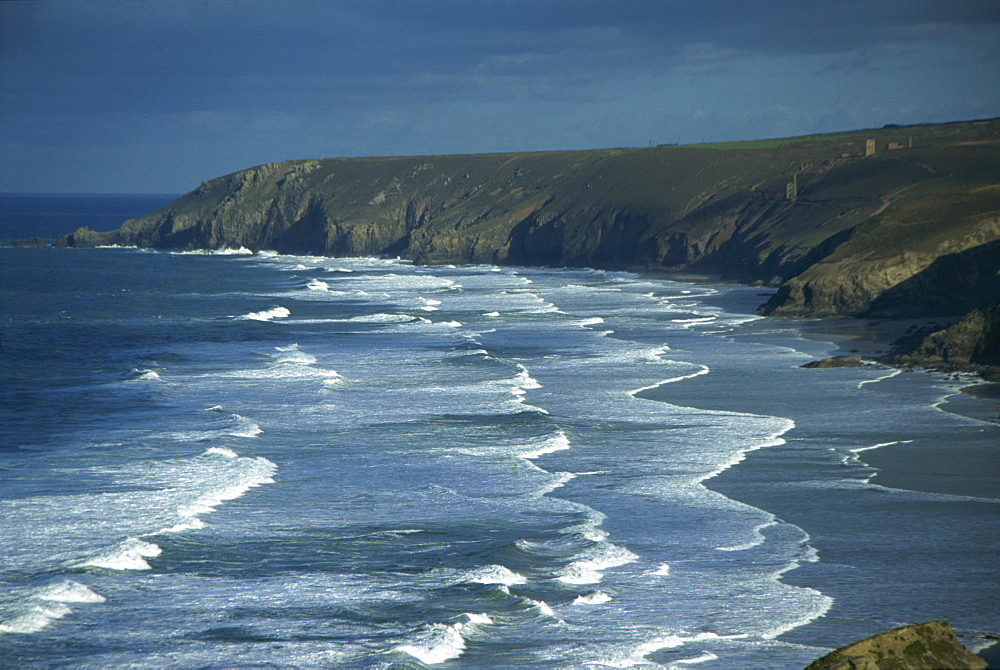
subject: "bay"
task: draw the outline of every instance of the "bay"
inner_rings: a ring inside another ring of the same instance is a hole
[[[997,477],[951,463],[947,491],[884,488],[864,459],[866,449],[888,447],[946,456],[949,445],[995,464],[999,425],[942,411],[942,402],[962,381],[881,367],[805,371],[800,364],[831,353],[835,343],[802,337],[811,322],[757,318],[758,289],[591,270],[479,266],[418,267],[396,259],[339,259],[240,253],[182,254],[126,249],[0,249],[2,320],[0,460],[0,660],[12,665],[88,666],[577,667],[802,667],[830,648],[904,623],[945,618],[974,649],[997,633]]]

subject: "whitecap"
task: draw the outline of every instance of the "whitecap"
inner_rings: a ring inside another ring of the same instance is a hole
[[[263,430],[257,423],[247,418],[235,413],[231,418],[233,426],[226,434],[236,437],[255,437],[261,434]]]
[[[247,320],[268,321],[278,318],[286,318],[290,316],[290,310],[282,306],[278,306],[271,309],[258,312],[252,312],[247,314],[240,318]]]
[[[557,432],[544,438],[540,442],[530,445],[530,450],[520,454],[522,458],[531,460],[538,458],[543,455],[557,451],[569,449],[571,446],[569,439],[562,430],[558,430]]]
[[[468,583],[495,584],[499,584],[507,586],[527,583],[526,578],[501,565],[494,564],[483,567],[466,574],[463,580]]]
[[[640,559],[637,555],[625,548],[608,542],[600,542],[595,546],[581,553],[579,558],[568,565],[557,573],[556,579],[564,583],[578,585],[599,583],[604,577],[601,571],[634,562]]]
[[[592,605],[603,604],[611,601],[612,597],[604,591],[595,591],[580,596],[575,599],[573,603],[575,605]]]
[[[133,377],[133,381],[154,382],[162,381],[160,374],[154,370],[148,369],[140,369],[136,368],[132,370]]]
[[[227,458],[237,458],[238,454],[234,451],[226,447],[211,447],[202,454],[208,456],[215,455]]]
[[[440,300],[433,299],[421,297],[419,299],[423,304],[420,309],[427,311],[436,311],[440,308],[437,306],[442,304]]]
[[[128,538],[108,551],[98,555],[80,564],[83,567],[96,567],[117,570],[149,570],[152,566],[144,559],[159,556],[163,551],[158,545],[135,538]]]
[[[551,606],[547,602],[540,600],[534,600],[530,598],[525,598],[524,602],[534,609],[535,609],[543,615],[549,617],[557,619],[561,622],[562,620],[558,618]]]
[[[43,600],[66,603],[70,602],[79,603],[95,603],[104,602],[106,598],[82,584],[69,580],[50,585],[44,588],[38,593],[37,597]]]
[[[37,632],[48,626],[52,621],[64,617],[72,612],[71,608],[60,602],[30,605],[27,610],[0,623],[0,633],[15,633],[28,634]]]
[[[581,585],[594,584],[599,582],[603,579],[603,574],[592,567],[583,563],[574,563],[567,566],[557,573],[557,580],[564,583],[574,585]]]
[[[316,279],[312,279],[307,283],[307,288],[311,290],[329,292],[330,290],[329,284],[321,280]]]
[[[395,651],[405,653],[428,665],[438,664],[461,656],[466,647],[466,641],[462,634],[463,629],[469,624],[462,622],[451,625],[439,624],[433,624],[417,635],[413,643],[396,646]]]

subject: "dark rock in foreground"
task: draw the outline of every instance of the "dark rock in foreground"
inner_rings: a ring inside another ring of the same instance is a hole
[[[950,625],[942,620],[898,628],[866,639],[839,649],[810,664],[805,670],[983,670],[988,664],[959,643]]]

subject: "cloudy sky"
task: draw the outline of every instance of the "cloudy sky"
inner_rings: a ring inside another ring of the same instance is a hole
[[[206,179],[264,162],[311,157],[461,153],[607,147],[777,137],[905,123],[936,122],[1000,116],[1000,3],[996,0],[363,0],[40,0],[0,2],[0,192],[184,193]]]

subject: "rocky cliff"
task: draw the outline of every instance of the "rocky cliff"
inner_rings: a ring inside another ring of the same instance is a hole
[[[1000,119],[974,122],[904,127],[754,142],[626,149],[457,156],[302,160],[263,165],[208,181],[166,207],[107,233],[78,230],[58,242],[65,246],[128,245],[181,249],[235,247],[344,256],[387,254],[425,263],[492,263],[560,265],[655,271],[695,271],[781,288],[762,309],[767,314],[797,316],[959,316],[1000,293]],[[865,140],[875,139],[875,154],[865,156]]]
[[[874,636],[837,650],[810,664],[805,670],[983,670],[988,664],[959,643],[950,625],[943,621],[934,621],[899,628]]]

